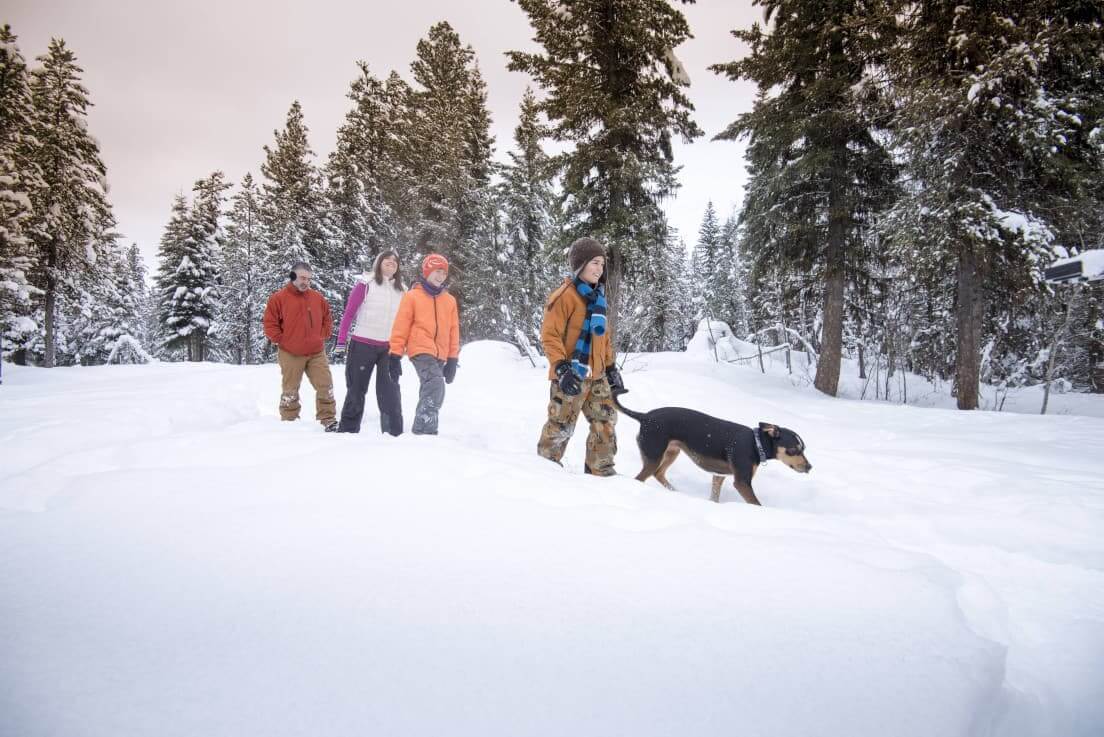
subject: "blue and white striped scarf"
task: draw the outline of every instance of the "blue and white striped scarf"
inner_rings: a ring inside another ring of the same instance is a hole
[[[591,336],[601,336],[605,334],[606,328],[606,312],[607,304],[604,294],[604,287],[600,284],[596,287],[592,287],[577,276],[574,280],[574,287],[586,303],[586,314],[580,335],[577,341],[572,359],[572,370],[582,379],[587,377],[591,348]]]

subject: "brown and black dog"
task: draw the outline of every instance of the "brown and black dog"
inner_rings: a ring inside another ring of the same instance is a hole
[[[750,482],[760,464],[775,458],[797,472],[808,473],[813,466],[804,455],[805,443],[796,432],[780,426],[761,422],[756,429],[719,419],[697,411],[676,407],[664,407],[644,413],[635,412],[624,407],[615,393],[614,402],[618,410],[641,423],[637,441],[644,466],[636,478],[642,482],[652,475],[666,488],[674,490],[664,474],[681,452],[685,452],[700,468],[713,474],[711,500],[718,503],[725,476],[732,475],[734,486],[747,503],[760,505]]]

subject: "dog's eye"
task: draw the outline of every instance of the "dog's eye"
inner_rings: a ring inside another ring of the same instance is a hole
[[[799,449],[791,448],[786,448],[787,455],[794,456],[798,456],[803,452]]]

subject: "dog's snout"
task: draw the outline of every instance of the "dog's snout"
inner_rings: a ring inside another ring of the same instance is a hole
[[[811,471],[813,466],[810,462],[806,461],[805,468],[805,472],[807,473]]]

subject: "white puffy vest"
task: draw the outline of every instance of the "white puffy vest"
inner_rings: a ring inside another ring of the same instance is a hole
[[[351,333],[355,337],[385,342],[390,340],[392,327],[403,293],[395,289],[392,280],[385,280],[383,284],[379,284],[370,276],[357,278],[366,284],[367,290],[363,301],[357,311]]]

